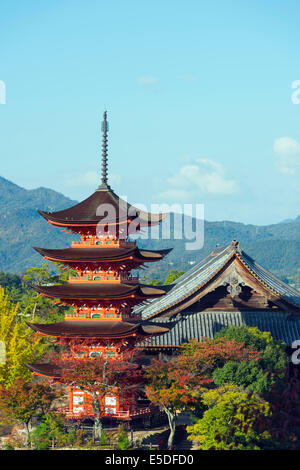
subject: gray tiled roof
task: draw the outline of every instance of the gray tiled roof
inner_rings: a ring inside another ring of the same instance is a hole
[[[215,334],[223,327],[231,325],[239,326],[244,325],[257,327],[262,331],[270,331],[274,339],[281,340],[290,345],[295,340],[300,340],[300,319],[294,318],[288,318],[288,314],[284,312],[264,312],[247,311],[243,312],[197,312],[185,313],[179,316],[174,321],[167,318],[157,318],[154,322],[164,324],[169,322],[169,332],[160,336],[154,337],[147,341],[147,346],[177,346],[192,339],[196,339],[197,341],[201,341],[203,337],[208,337],[213,338]]]
[[[233,251],[230,244],[229,246],[224,248],[219,254],[213,257],[209,256],[202,261],[175,281],[172,285],[173,286],[168,293],[161,298],[159,302],[157,301],[149,302],[135,311],[142,311],[144,317],[152,316],[162,310],[165,310],[169,308],[191,294],[208,281],[218,270],[222,268],[232,255]]]
[[[171,288],[163,297],[146,302],[135,309],[136,312],[142,312],[143,318],[151,317],[167,310],[179,303],[185,298],[191,295],[205,285],[229,260],[232,256],[237,256],[255,277],[274,293],[284,299],[288,302],[300,307],[300,293],[284,283],[259,265],[250,257],[245,252],[240,250],[237,241],[224,247],[218,248],[210,255],[180,277],[170,286]]]
[[[269,272],[257,263],[243,251],[240,253],[238,253],[240,258],[246,264],[253,274],[257,276],[262,282],[276,293],[289,302],[297,306],[300,306],[300,292],[299,292],[283,282],[275,276]]]

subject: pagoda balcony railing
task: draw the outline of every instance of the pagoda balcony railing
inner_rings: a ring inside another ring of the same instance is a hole
[[[92,248],[107,247],[111,248],[112,247],[134,247],[136,246],[136,242],[129,241],[123,240],[114,240],[109,239],[105,240],[101,240],[73,241],[71,242],[71,246],[74,248],[78,247],[83,248]]]
[[[84,319],[95,320],[122,320],[126,321],[132,319],[131,315],[123,314],[101,313],[94,313],[90,314],[86,312],[81,312],[77,315],[74,313],[66,313],[65,315],[65,319],[80,320]]]
[[[69,277],[69,282],[123,282],[121,281],[130,282],[138,282],[140,277],[136,276],[130,276],[122,275],[118,276],[108,275],[107,276],[103,275],[96,275],[98,274],[93,275],[94,279],[91,279],[91,275],[86,274],[86,275],[74,277]]]
[[[142,409],[130,412],[129,410],[125,411],[120,411],[113,413],[102,413],[102,417],[110,418],[123,419],[131,419],[137,417],[150,415],[154,410],[148,407]],[[95,418],[96,414],[92,411],[75,412],[71,411],[68,407],[58,408],[57,413],[61,414],[67,418],[72,419],[79,419],[79,420],[91,418]]]

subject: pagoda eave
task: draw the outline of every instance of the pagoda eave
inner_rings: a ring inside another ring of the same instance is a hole
[[[87,247],[59,249],[56,250],[52,249],[47,249],[36,247],[32,247],[46,259],[54,262],[73,263],[90,263],[94,264],[99,263],[120,263],[125,261],[129,261],[131,263],[141,264],[147,262],[155,262],[164,258],[172,249],[160,250],[140,250],[136,247],[131,248],[116,247],[112,248],[108,247],[95,247],[91,248]]]
[[[59,337],[76,338],[113,339],[118,339],[134,337],[139,338],[144,338],[148,336],[155,336],[167,333],[170,329],[154,324],[143,324],[138,322],[130,323],[132,322],[116,321],[101,321],[93,320],[77,322],[64,320],[66,321],[50,324],[36,324],[27,322],[28,326],[38,333],[46,336]]]
[[[59,379],[61,376],[61,370],[54,364],[48,364],[44,363],[38,364],[32,364],[24,363],[24,364],[33,374],[45,377],[55,378]]]
[[[50,213],[39,210],[37,211],[42,217],[46,219],[49,224],[60,227],[70,228],[70,229],[83,227],[84,228],[92,228],[96,230],[99,227],[103,227],[110,226],[114,227],[127,225],[134,221],[135,226],[148,227],[160,224],[162,220],[168,216],[168,213],[164,214],[149,214],[148,218],[144,219],[134,216],[130,217],[125,217],[121,219],[111,220],[106,220],[103,222],[101,218],[94,220],[67,219],[57,218]]]
[[[144,300],[147,298],[154,298],[164,295],[168,289],[168,286],[162,286],[156,287],[137,283],[105,282],[107,283],[91,281],[89,282],[69,282],[65,284],[45,286],[37,285],[31,285],[32,288],[42,295],[50,298],[92,300],[123,300],[133,298]]]

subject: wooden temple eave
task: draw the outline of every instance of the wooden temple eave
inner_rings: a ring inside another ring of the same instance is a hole
[[[166,317],[175,316],[192,305],[197,302],[222,285],[227,285],[230,289],[230,277],[231,271],[235,271],[240,283],[251,288],[255,292],[267,301],[284,310],[295,315],[300,315],[300,306],[296,305],[284,298],[274,289],[273,289],[260,279],[247,265],[243,260],[238,251],[233,251],[231,256],[204,282],[186,295],[169,304],[145,318],[149,319],[159,317]],[[236,294],[231,296],[235,305],[231,310],[236,311],[255,308],[262,310],[271,310],[270,306],[262,306],[257,308],[252,306],[247,307],[247,302],[240,298]],[[212,306],[209,310],[215,310]]]
[[[274,289],[273,289],[259,278],[244,262],[240,256],[237,256],[236,261],[237,269],[246,280],[248,282],[249,286],[266,297],[268,300],[284,310],[295,315],[300,316],[300,307],[282,298],[280,294]]]
[[[147,319],[154,318],[158,316],[163,317],[168,317],[173,316],[185,309],[197,301],[204,296],[218,285],[221,273],[225,272],[225,270],[229,267],[231,263],[234,258],[235,254],[231,254],[233,255],[216,271],[201,286],[197,286],[194,290],[188,293],[188,295],[182,297],[179,302],[177,301],[152,315],[148,316]],[[198,292],[197,296],[195,294]]]

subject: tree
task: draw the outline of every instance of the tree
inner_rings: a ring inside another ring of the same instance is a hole
[[[197,342],[196,340],[192,340],[182,345],[181,354],[178,358],[178,363],[182,370],[191,370],[195,372],[200,370],[207,375],[211,375],[215,369],[222,367],[229,361],[234,361],[239,362],[252,360],[257,362],[261,357],[259,352],[244,346],[244,343],[238,343],[235,339],[231,340],[222,337],[213,339],[203,337],[201,342]]]
[[[227,383],[231,383],[248,389],[258,393],[262,393],[271,387],[270,377],[271,373],[263,371],[258,361],[244,361],[240,362],[232,361],[227,362],[224,366],[213,371],[212,376],[215,384],[219,386],[224,385]]]
[[[40,424],[35,428],[31,435],[31,440],[37,449],[38,450],[46,450],[57,445],[57,443],[61,441],[64,436],[65,440],[69,437],[64,431],[64,421],[62,417],[52,412],[53,413],[49,412],[44,415],[42,420]]]
[[[262,332],[257,327],[237,326],[232,325],[223,329],[215,335],[215,341],[225,337],[228,340],[234,340],[240,344],[257,351],[260,356],[259,360],[245,363],[239,363],[232,361],[215,371],[213,375],[216,384],[221,385],[229,382],[246,387],[250,390],[263,393],[270,390],[272,386],[278,379],[283,378],[285,369],[288,362],[288,356],[286,352],[286,346],[283,342],[274,340],[270,332]]]
[[[187,426],[188,439],[199,443],[199,449],[204,450],[247,450],[245,449],[257,450],[261,448],[263,442],[269,436],[266,431],[260,432],[259,427],[260,419],[265,419],[271,414],[269,404],[258,396],[241,390],[236,385],[228,384],[228,385],[204,392],[202,400],[204,405],[208,408],[204,413],[203,417],[192,426]]]
[[[147,384],[145,389],[148,399],[153,403],[157,405],[167,414],[170,432],[168,440],[168,449],[172,448],[174,439],[176,422],[175,423],[176,412],[191,408],[197,404],[205,386],[209,386],[213,380],[201,375],[202,370],[196,371],[191,371],[191,369],[184,370],[179,366],[178,357],[167,362],[154,359],[151,361],[151,365],[144,368]]]
[[[145,276],[144,276],[141,278],[141,282],[148,285],[159,286],[157,285],[162,285],[162,282],[158,279],[154,278],[152,279],[148,278]]]
[[[159,279],[155,279],[155,278],[150,280],[146,283],[149,285],[155,286],[159,286],[163,284],[162,283]]]
[[[61,370],[61,378],[58,380],[63,384],[86,392],[91,395],[93,411],[95,415],[94,428],[94,434],[95,438],[100,438],[102,431],[102,418],[105,413],[105,408],[103,401],[106,394],[113,393],[126,394],[126,391],[132,391],[137,390],[143,380],[142,373],[138,365],[128,360],[122,359],[116,359],[100,356],[92,358],[83,358],[62,356],[55,361],[57,365]]]
[[[270,404],[271,414],[265,419],[261,419],[261,428],[266,427],[270,434],[270,438],[265,442],[264,449],[287,450],[300,450],[300,444],[300,374],[298,369],[294,368],[287,368],[285,372],[284,379],[276,382],[271,389],[264,397]]]
[[[52,299],[41,296],[35,291],[32,289],[32,285],[41,284],[59,284],[66,283],[69,275],[77,276],[77,272],[73,269],[66,269],[56,264],[56,272],[51,271],[51,269],[48,264],[44,263],[41,267],[32,267],[23,272],[22,277],[22,292],[20,292],[19,301],[21,311],[24,316],[32,315],[34,311],[34,317],[46,322],[60,321],[64,319],[64,315],[71,307],[57,305],[57,303]]]
[[[4,289],[0,287],[0,339],[5,346],[5,360],[0,365],[0,384],[6,386],[10,386],[17,378],[21,378],[25,380],[30,380],[32,375],[29,370],[24,367],[23,363],[35,361],[42,355],[46,347],[39,337],[38,339],[27,326],[22,318],[18,316],[18,305],[14,305],[8,295],[5,295]]]
[[[166,277],[164,284],[166,285],[171,284],[177,279],[185,273],[184,271],[172,270],[171,269]]]
[[[257,361],[260,356],[258,352],[245,347],[234,340],[228,340],[225,338],[221,338],[214,340],[204,337],[202,342],[197,342],[193,340],[181,346],[181,354],[169,362],[153,360],[150,366],[145,368],[148,383],[146,387],[146,394],[150,400],[158,405],[164,410],[168,417],[170,432],[168,443],[169,449],[172,445],[175,432],[175,420],[176,410],[187,410],[187,409],[199,411],[202,406],[201,398],[203,391],[213,383],[212,374],[217,367],[223,366],[226,362],[231,360],[240,361],[250,360]]]
[[[131,443],[125,430],[124,425],[122,425],[119,427],[118,434],[118,448],[121,450],[126,450],[130,449],[131,445]]]
[[[1,408],[8,419],[21,421],[24,424],[27,435],[27,445],[29,441],[30,429],[30,422],[34,416],[41,416],[49,409],[52,402],[57,396],[57,395],[48,384],[42,383],[30,383],[18,378],[13,384],[7,387],[0,385],[0,402]]]

